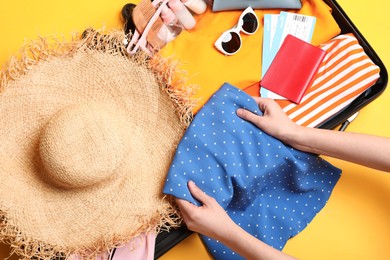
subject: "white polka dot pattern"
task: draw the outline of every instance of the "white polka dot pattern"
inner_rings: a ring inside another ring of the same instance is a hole
[[[261,114],[255,101],[245,93],[229,84],[225,83],[210,99],[197,114],[181,140],[170,168],[163,192],[189,201],[195,204],[200,205],[190,194],[186,184],[189,180],[193,180],[196,184],[208,194],[216,199],[235,222],[257,238],[278,249],[282,249],[289,238],[297,234],[304,229],[318,212],[323,208],[342,172],[316,155],[302,152],[285,145],[278,140],[268,135],[250,123],[239,118],[236,114],[236,108],[246,108],[256,113]],[[211,254],[217,259],[243,259],[238,255],[217,241],[206,237],[202,237]]]

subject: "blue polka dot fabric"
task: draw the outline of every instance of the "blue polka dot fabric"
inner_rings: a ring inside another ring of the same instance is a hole
[[[289,238],[297,234],[305,228],[319,211],[323,208],[340,176],[341,171],[316,155],[303,152],[285,145],[280,141],[268,135],[252,124],[239,118],[236,114],[237,108],[246,108],[257,114],[261,115],[258,105],[248,94],[229,84],[225,83],[197,113],[178,146],[166,180],[163,192],[199,205],[198,201],[192,197],[187,187],[187,181],[192,180],[204,191],[209,195],[215,198],[233,220],[244,229],[254,236],[277,249],[282,249]],[[215,259],[243,259],[239,255],[228,248],[218,241],[202,236],[203,241]]]

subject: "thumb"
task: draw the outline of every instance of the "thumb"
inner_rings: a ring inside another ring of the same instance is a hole
[[[211,197],[209,196],[205,193],[198,187],[197,187],[193,181],[189,181],[188,183],[188,187],[192,196],[203,204],[208,204],[210,201]]]

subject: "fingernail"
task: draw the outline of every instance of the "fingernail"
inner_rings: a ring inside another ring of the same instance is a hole
[[[191,180],[189,181],[188,182],[189,187],[191,185],[192,186],[196,186],[194,182]]]
[[[241,108],[240,108],[236,110],[236,113],[238,116],[242,115],[243,112]]]

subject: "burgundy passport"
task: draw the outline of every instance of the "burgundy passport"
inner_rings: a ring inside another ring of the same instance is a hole
[[[320,48],[312,45],[292,35],[287,35],[260,83],[261,87],[265,88],[298,104],[299,104],[307,89],[312,83],[325,56],[326,52]]]

